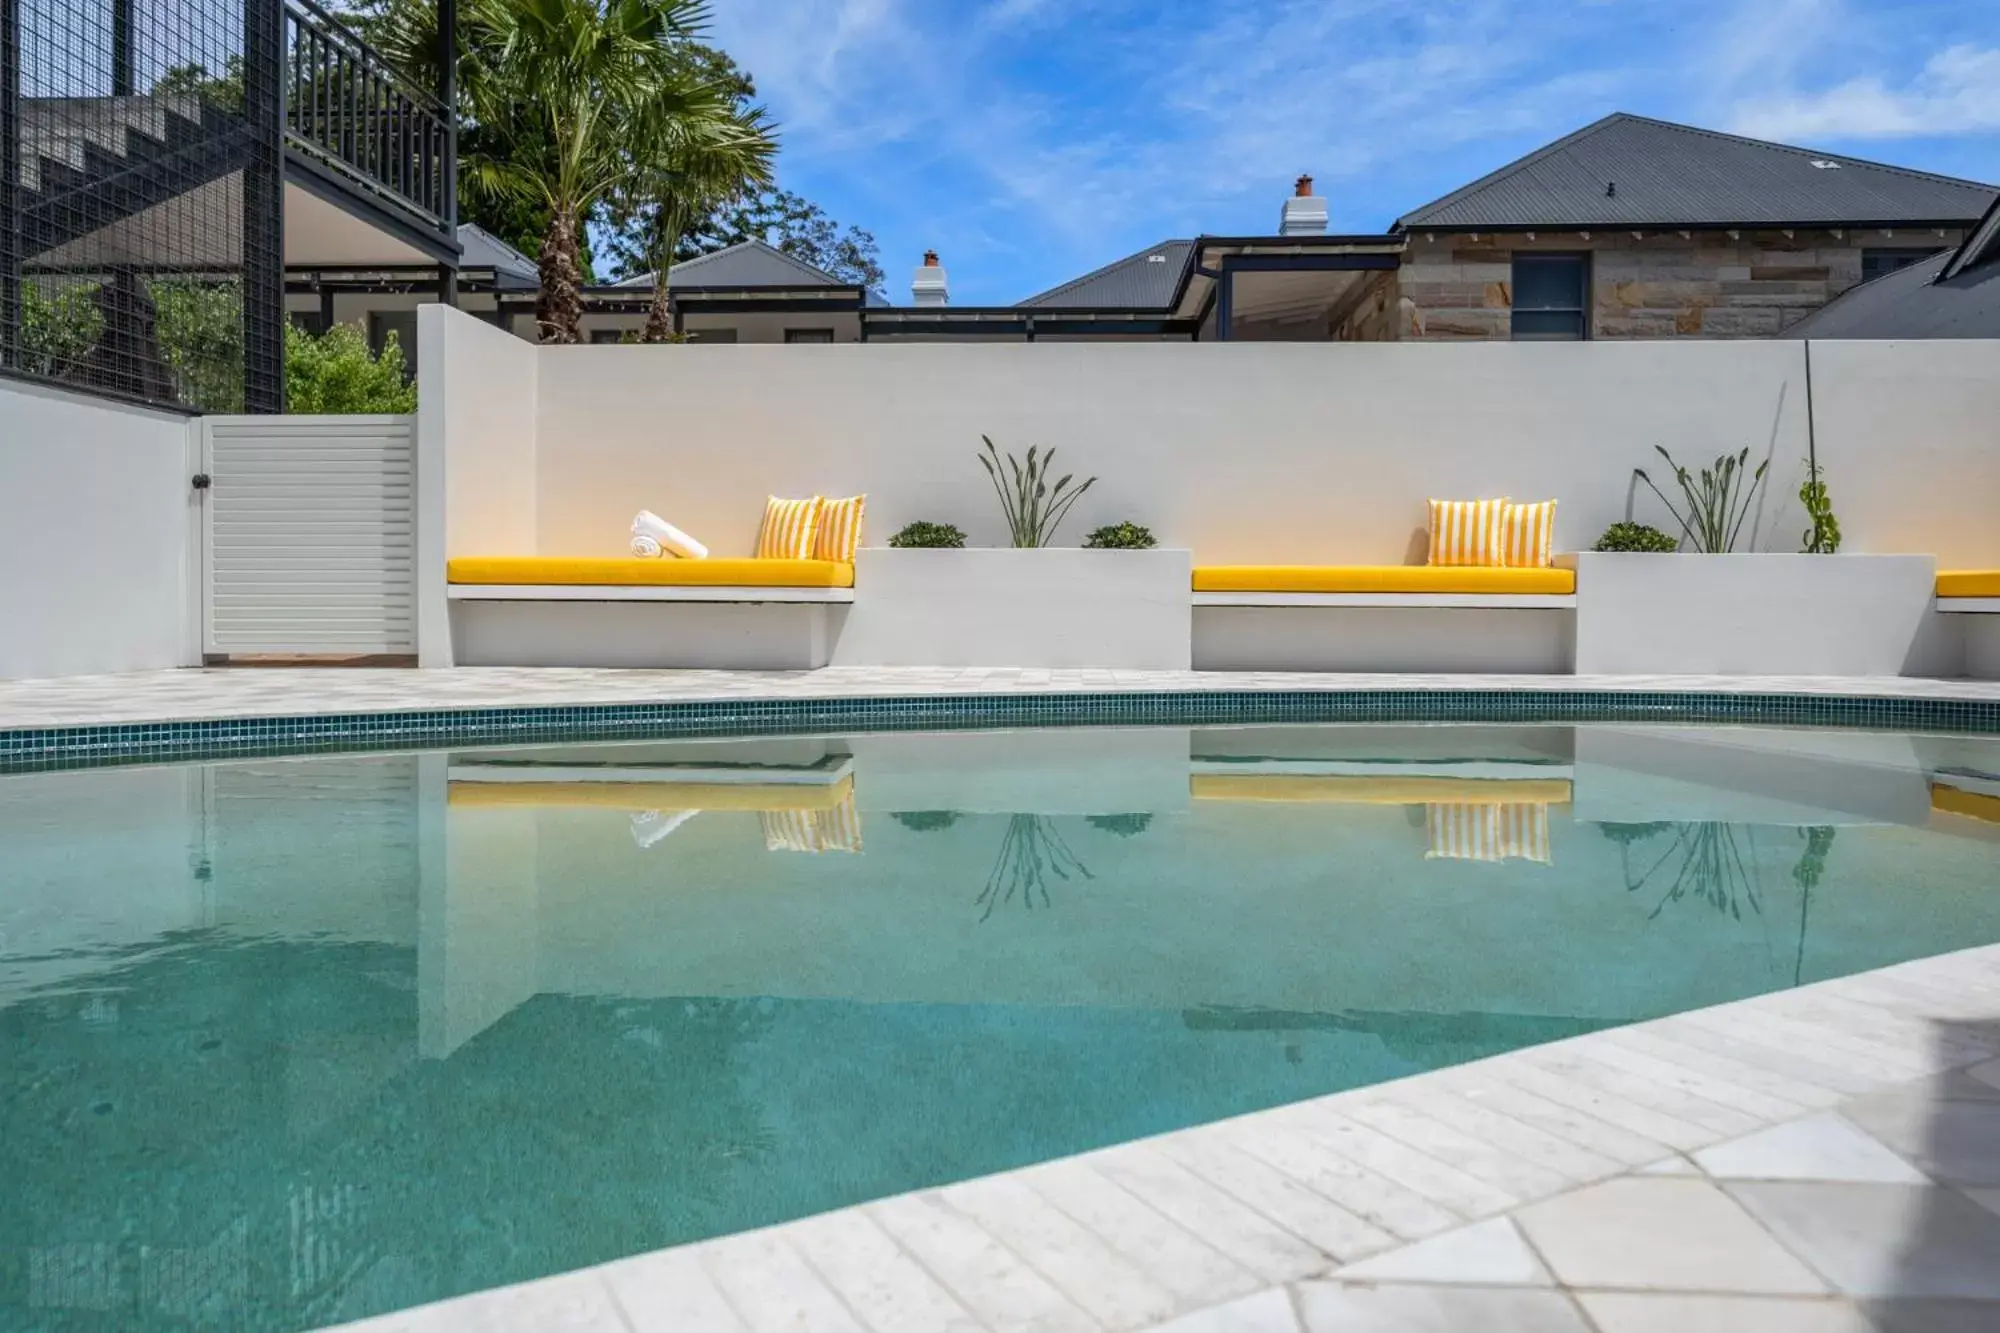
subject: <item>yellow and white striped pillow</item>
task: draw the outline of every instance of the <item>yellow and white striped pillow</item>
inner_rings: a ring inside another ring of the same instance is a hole
[[[1505,508],[1503,551],[1502,563],[1509,567],[1543,568],[1550,566],[1555,500],[1529,504],[1508,504]]]
[[[1471,804],[1426,804],[1425,813],[1427,844],[1426,859],[1458,859],[1489,862],[1522,859],[1542,864],[1551,864],[1548,804],[1537,802]]]
[[[824,500],[820,511],[813,549],[813,559],[852,563],[862,535],[866,494],[838,500]]]
[[[1505,515],[1509,501],[1503,498],[1472,501],[1429,500],[1430,542],[1428,563],[1433,566],[1498,566],[1503,561]]]
[[[863,849],[860,823],[851,788],[838,804],[825,810],[808,811],[798,810],[761,812],[760,817],[767,851],[785,851],[815,854],[826,852],[861,853]]]
[[[756,551],[758,559],[808,559],[812,556],[819,517],[823,502],[821,497],[792,500],[771,496],[768,500]]]

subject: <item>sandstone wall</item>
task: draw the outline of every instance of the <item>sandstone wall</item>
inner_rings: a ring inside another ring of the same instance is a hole
[[[1591,337],[1600,339],[1769,337],[1776,334],[1860,281],[1863,249],[1910,249],[1927,252],[1959,243],[1961,231],[1898,231],[1893,233],[1845,231],[1652,233],[1604,232],[1537,235],[1413,236],[1399,277],[1399,302],[1393,337],[1421,341],[1507,340],[1512,306],[1512,255],[1523,251],[1590,253]]]

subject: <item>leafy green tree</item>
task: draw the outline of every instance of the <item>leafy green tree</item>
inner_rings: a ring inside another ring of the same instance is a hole
[[[293,327],[288,330],[286,346],[287,412],[299,414],[363,414],[415,412],[418,388],[407,376],[402,350],[394,333],[390,333],[379,356],[371,351],[366,337],[357,325],[336,323],[318,337]]]
[[[582,247],[588,222],[614,191],[632,180],[635,151],[650,161],[731,132],[737,111],[729,88],[704,77],[682,56],[685,45],[698,39],[709,18],[704,0],[469,0],[461,14],[459,84],[480,134],[477,149],[464,155],[462,176],[479,190],[546,208],[547,228],[536,249],[540,281],[536,315],[544,342],[581,342]],[[420,60],[422,51],[404,51],[400,56]]]
[[[198,96],[219,107],[240,111],[243,103],[244,65],[240,54],[227,57],[222,75],[213,75],[203,64],[191,63],[168,67],[156,81],[153,88],[154,95],[181,97]]]
[[[172,375],[180,402],[210,413],[238,413],[244,408],[244,351],[242,290],[237,280],[209,281],[193,278],[152,280],[148,285],[155,312],[155,334],[161,358]]]
[[[685,260],[754,238],[762,241],[845,282],[880,291],[885,280],[875,236],[856,225],[843,228],[816,205],[795,193],[772,188],[732,199],[690,228],[680,242],[675,259]]]
[[[98,341],[103,329],[103,318],[97,304],[98,285],[87,283],[59,287],[47,294],[39,283],[27,282],[21,288],[23,372],[48,378],[61,378],[69,368],[82,361]]]

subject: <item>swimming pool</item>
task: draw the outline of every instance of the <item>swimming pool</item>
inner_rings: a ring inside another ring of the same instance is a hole
[[[2000,739],[1801,728],[1455,724],[1040,730],[563,745],[49,772],[0,781],[0,1326],[310,1327],[995,1170],[1609,1026],[2000,939]]]

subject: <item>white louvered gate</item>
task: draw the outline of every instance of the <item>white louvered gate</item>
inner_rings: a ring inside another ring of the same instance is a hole
[[[211,479],[203,507],[204,654],[208,656],[299,655],[405,655],[415,653],[414,558],[415,417],[398,416],[216,416],[202,420],[202,471]]]

